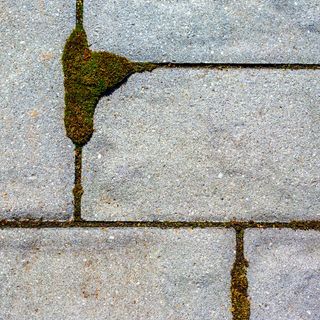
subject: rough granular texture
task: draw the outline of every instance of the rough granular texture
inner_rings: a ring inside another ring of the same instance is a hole
[[[320,233],[317,231],[304,231],[282,230],[277,229],[271,230],[262,230],[254,229],[245,231],[245,253],[250,265],[248,269],[249,293],[251,304],[251,320],[277,320],[281,319],[300,320],[318,320],[320,307]]]
[[[230,271],[234,257],[234,234],[233,230],[214,229],[198,230],[122,229],[84,229],[2,230],[0,237],[0,319],[45,320],[65,319],[70,320],[80,319],[95,320],[165,320],[169,319],[190,320],[231,320],[230,303]]]
[[[259,70],[239,69],[235,70],[157,69],[152,72],[134,75],[117,91],[99,102],[95,118],[95,134],[83,153],[83,181],[84,191],[82,213],[86,220],[187,220],[191,221],[200,220],[223,221],[234,220],[274,221],[315,220],[320,218],[320,185],[319,181],[320,163],[318,154],[320,139],[320,111],[319,106],[320,70]]]
[[[69,219],[72,213],[72,191],[74,166],[73,155],[73,145],[65,135],[65,131],[62,119],[64,110],[63,83],[63,74],[61,64],[61,56],[65,40],[73,26],[74,18],[74,4],[70,1],[61,0],[49,1],[30,0],[26,1],[0,0],[0,41],[1,45],[0,64],[0,94],[1,98],[0,115],[0,219],[27,219],[36,218],[64,220]]]
[[[193,0],[154,0],[150,1],[142,0],[86,0],[84,13],[89,39],[95,50],[108,50],[139,61],[200,62],[235,63],[319,63],[320,39],[319,19],[320,9],[319,0],[249,0],[230,1],[224,0],[215,1]]]

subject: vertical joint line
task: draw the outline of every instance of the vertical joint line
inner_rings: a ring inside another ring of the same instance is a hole
[[[83,14],[84,4],[84,0],[76,0],[76,26],[81,27],[83,26]]]
[[[74,221],[80,221],[82,220],[81,215],[81,199],[83,194],[82,181],[82,146],[76,146],[75,149],[75,178],[73,191],[74,199]]]
[[[248,262],[245,257],[244,252],[244,228],[238,227],[236,230],[236,254],[235,259],[231,273],[231,294],[232,310],[233,320],[250,320],[250,302],[248,296],[248,283],[247,274]]]

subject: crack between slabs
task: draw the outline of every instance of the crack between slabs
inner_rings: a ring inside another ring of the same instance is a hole
[[[287,64],[283,63],[187,63],[157,62],[149,62],[157,67],[156,68],[173,68],[197,69],[201,68],[206,69],[216,69],[220,70],[227,69],[254,69],[287,70],[320,70],[320,64],[309,64],[291,63]]]
[[[250,301],[248,297],[248,286],[247,271],[249,264],[245,257],[244,250],[244,235],[245,229],[240,227],[241,228],[235,228],[236,232],[236,254],[234,263],[231,272],[231,311],[233,316],[233,320],[250,320]]]
[[[82,147],[80,146],[76,146],[74,151],[75,155],[75,176],[73,192],[74,198],[74,221],[81,221],[81,199],[83,194],[82,181]]]
[[[320,231],[320,221],[314,221],[310,220],[304,221],[276,222],[235,221],[218,222],[212,221],[89,221],[78,219],[66,221],[28,219],[30,220],[0,220],[0,229],[29,228],[158,228],[162,229],[205,228],[216,228],[251,229],[257,228],[262,229],[282,229],[305,230],[311,230]]]

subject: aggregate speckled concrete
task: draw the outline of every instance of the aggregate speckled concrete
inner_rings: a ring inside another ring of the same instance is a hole
[[[183,320],[231,320],[230,305],[230,273],[234,257],[235,236],[232,230],[211,229],[207,230],[113,229],[48,229],[44,230],[1,230],[0,235],[0,319],[17,319],[21,320],[38,319],[55,320],[60,319],[71,320],[80,319],[105,320],[139,320],[143,319],[158,320],[176,319]]]
[[[135,75],[111,96],[101,100],[96,111],[95,120],[95,131],[92,139],[84,149],[83,156],[84,191],[82,212],[84,218],[98,220],[223,220],[288,221],[298,219],[320,219],[320,187],[319,183],[320,165],[319,149],[320,143],[320,71],[310,70],[208,70],[158,69],[150,73]]]
[[[249,282],[249,293],[251,304],[251,320],[319,320],[320,300],[320,234],[316,231],[304,231],[282,230],[277,229],[275,230],[247,230],[245,234],[245,252],[246,256],[249,261],[248,278]]]
[[[320,39],[320,2],[316,0],[297,0],[293,1],[275,0],[247,0],[233,1],[221,0],[217,1],[203,0],[137,0],[133,1],[121,0],[86,0],[85,9],[85,23],[92,48],[114,52],[138,61],[200,62],[245,63],[320,63]]]
[[[71,142],[66,138],[63,123],[64,101],[64,94],[61,55],[65,40],[72,29],[74,24],[74,1],[57,0],[53,1],[22,1],[0,0],[1,37],[0,74],[1,105],[0,115],[0,219],[25,218],[63,219],[71,217],[72,209],[72,189],[74,176],[73,153],[73,147]]]

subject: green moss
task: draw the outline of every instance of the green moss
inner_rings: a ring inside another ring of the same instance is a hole
[[[248,288],[248,284],[247,273],[248,263],[244,255],[244,229],[236,229],[236,257],[231,273],[231,292],[232,308],[233,320],[250,320],[250,303],[247,292]]]
[[[76,0],[76,24],[80,26],[84,25],[83,24],[83,14],[84,4],[84,0]]]
[[[82,178],[81,179],[82,173],[82,147],[76,146],[75,149],[75,176],[73,192],[74,198],[74,221],[81,221],[81,200],[84,190],[83,190],[81,182]]]
[[[94,130],[94,113],[98,102],[102,95],[112,91],[132,74],[138,72],[151,71],[156,67],[149,63],[136,63],[132,62],[127,59],[108,52],[94,52],[89,49],[86,33],[82,26],[78,24],[69,37],[65,45],[63,56],[63,63],[65,94],[65,115],[64,119],[67,135],[73,142],[77,146],[84,146],[90,139]]]

